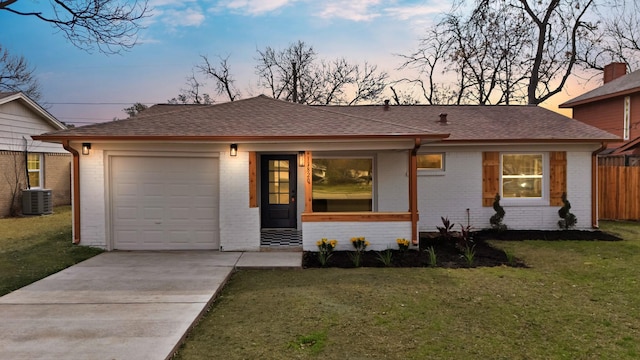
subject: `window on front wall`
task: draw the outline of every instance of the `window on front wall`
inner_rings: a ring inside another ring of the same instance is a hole
[[[624,108],[623,129],[623,140],[629,140],[630,136],[630,97],[626,96],[624,100]]]
[[[444,153],[435,153],[433,154],[417,154],[417,166],[418,170],[427,170],[444,171]]]
[[[502,172],[501,181],[502,198],[543,198],[543,163],[544,159],[543,154],[503,154],[501,166]]]
[[[29,184],[31,188],[38,188],[42,187],[42,167],[41,154],[31,153],[27,155],[27,167],[29,180]]]
[[[313,212],[346,212],[373,211],[373,158],[314,158],[312,162],[312,204]]]

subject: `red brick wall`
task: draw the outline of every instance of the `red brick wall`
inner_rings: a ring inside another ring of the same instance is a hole
[[[22,152],[6,151],[0,151],[0,217],[10,216],[12,207],[15,212],[20,212],[21,196],[21,189],[25,188],[24,161],[24,156]],[[11,198],[16,178],[19,184],[17,194],[12,206],[11,202]]]
[[[53,206],[66,205],[71,204],[71,162],[72,156],[69,154],[44,154],[44,187],[52,190],[53,202]]]
[[[573,108],[573,118],[616,135],[622,138],[623,134],[624,116],[624,97],[616,97],[618,98],[608,99],[587,104],[577,106]],[[633,125],[634,121],[633,112],[634,108],[632,100],[631,110],[632,109],[630,140],[640,135],[640,129],[634,129]],[[612,148],[619,147],[622,143],[608,144],[608,147]],[[637,114],[635,120],[636,121],[640,120]],[[640,103],[635,107],[639,107],[638,111],[640,111]]]
[[[11,199],[12,187],[15,183],[16,175],[15,166],[18,166],[17,177],[18,177],[19,189],[13,207],[16,212],[21,212],[21,192],[26,186],[24,171],[25,166],[24,161],[24,155],[22,152],[4,151],[0,151],[0,217],[5,217],[11,215]],[[71,203],[71,162],[72,156],[69,154],[44,154],[43,158],[44,180],[44,187],[52,190],[53,202],[54,206],[67,205]]]

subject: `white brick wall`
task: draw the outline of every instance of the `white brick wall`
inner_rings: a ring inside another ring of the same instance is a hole
[[[447,151],[445,175],[439,176],[419,176],[418,183],[419,231],[436,231],[436,227],[441,224],[440,216],[447,217],[456,224],[455,229],[459,229],[459,224],[467,225],[467,221],[474,229],[490,228],[489,218],[495,213],[492,207],[482,207],[482,151]],[[577,229],[591,229],[591,151],[568,151],[567,156],[567,186],[568,198],[572,205],[572,211],[578,218]],[[559,206],[516,206],[503,203],[506,214],[503,222],[511,229],[530,229],[557,230],[558,213]],[[527,149],[517,149],[521,151],[527,151]]]
[[[80,155],[80,202],[81,244],[106,249],[108,248],[106,234],[106,229],[105,182],[104,152],[98,144],[93,144],[89,155]]]
[[[400,152],[377,152],[377,166],[376,170],[377,177],[374,181],[377,187],[377,193],[378,211],[383,212],[405,212],[409,210],[408,177],[408,163],[409,159],[407,150]]]
[[[260,219],[259,208],[249,208],[249,158],[248,153],[239,151],[237,157],[230,157],[227,152],[220,155],[220,237],[221,251],[260,251]]]
[[[366,250],[376,250],[397,249],[396,238],[402,238],[411,239],[411,222],[303,222],[303,249],[306,251],[317,251],[317,247],[316,242],[323,238],[332,239],[336,239],[338,243],[336,250],[344,251],[353,250],[350,240],[353,237],[360,237],[364,236],[371,244]]]

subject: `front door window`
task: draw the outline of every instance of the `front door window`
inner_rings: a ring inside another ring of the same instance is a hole
[[[289,160],[268,160],[269,166],[269,204],[278,204],[280,205],[289,204],[290,200],[289,171],[290,163],[289,165]]]
[[[261,224],[262,228],[296,228],[297,220],[297,196],[296,192],[297,176],[297,155],[263,155],[261,158]]]

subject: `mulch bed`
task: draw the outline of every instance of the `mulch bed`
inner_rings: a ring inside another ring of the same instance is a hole
[[[499,266],[528,267],[523,261],[516,258],[510,264],[504,251],[493,247],[485,241],[492,239],[507,241],[538,240],[552,240],[621,241],[619,237],[600,231],[581,231],[577,230],[553,231],[510,230],[499,232],[492,230],[481,230],[473,234],[475,254],[472,267],[492,267]],[[420,243],[420,250],[410,250],[403,252],[396,250],[392,250],[392,258],[391,267],[429,267],[429,256],[425,249],[433,246],[437,256],[437,266],[445,268],[469,268],[468,262],[464,258],[461,251],[450,242],[445,241],[436,234],[421,234]],[[334,251],[328,263],[328,267],[349,268],[355,268],[350,255],[351,251]],[[380,260],[377,251],[365,251],[362,256],[361,267],[385,267],[384,263]],[[316,252],[303,252],[303,268],[316,268],[321,267]]]

